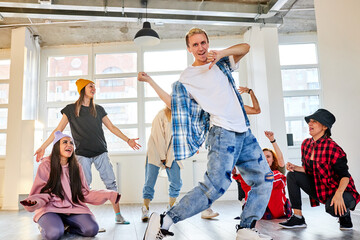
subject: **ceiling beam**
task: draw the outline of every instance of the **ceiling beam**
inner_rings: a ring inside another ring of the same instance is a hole
[[[0,11],[5,18],[8,17],[34,18],[45,19],[68,20],[99,21],[109,21],[132,22],[136,22],[146,17],[143,13],[128,11],[119,11],[121,12],[109,11],[106,12],[100,11],[80,10],[76,8],[72,8],[71,10],[65,10],[41,8],[27,8],[5,7],[0,7]],[[282,23],[282,19],[278,17],[274,17],[266,19],[257,19],[249,17],[229,16],[216,15],[216,16],[199,15],[181,14],[181,12],[177,13],[172,12],[172,13],[167,12],[163,13],[153,13],[148,11],[147,16],[147,20],[151,22],[171,23],[188,24],[222,25],[227,26],[250,26],[259,25],[278,26]]]

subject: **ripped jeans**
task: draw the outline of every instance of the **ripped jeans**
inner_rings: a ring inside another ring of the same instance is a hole
[[[235,164],[246,183],[251,187],[248,197],[247,203],[241,214],[240,226],[249,228],[254,220],[260,220],[266,209],[272,190],[273,174],[256,139],[251,132],[249,128],[248,132],[240,133],[229,131],[217,126],[213,126],[209,131],[208,140],[209,148],[207,170],[204,175],[204,181],[190,191],[180,200],[178,204],[174,205],[166,214],[171,217],[174,223],[176,223],[192,216],[210,207],[215,200],[222,196],[229,187],[231,183],[231,172]]]

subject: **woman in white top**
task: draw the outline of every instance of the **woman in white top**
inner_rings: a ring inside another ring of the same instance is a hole
[[[160,169],[166,169],[167,174],[170,185],[169,186],[169,208],[173,206],[180,192],[182,186],[182,182],[180,174],[180,170],[183,166],[181,161],[174,161],[174,156],[172,142],[171,110],[166,107],[157,114],[152,123],[151,134],[148,143],[145,172],[145,182],[143,192],[144,205],[142,207],[142,221],[146,222],[149,217],[149,205],[154,196],[154,188]]]

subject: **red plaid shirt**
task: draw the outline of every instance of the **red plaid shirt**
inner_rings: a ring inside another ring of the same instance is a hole
[[[302,144],[301,148],[302,158],[302,164],[305,169],[306,174],[313,175],[314,179],[316,192],[319,202],[325,204],[328,199],[333,195],[334,195],[339,185],[340,178],[335,172],[333,167],[338,160],[342,158],[346,159],[346,155],[342,148],[335,143],[331,138],[323,136],[315,142],[312,138],[305,139]],[[345,190],[353,194],[357,204],[360,200],[360,196],[355,187],[355,185],[352,177],[350,175],[349,183]],[[317,206],[320,204],[314,199],[310,198],[311,206]],[[312,165],[309,162],[311,158],[312,150],[314,150],[314,160]]]

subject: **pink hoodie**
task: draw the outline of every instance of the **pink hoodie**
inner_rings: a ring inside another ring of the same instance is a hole
[[[41,189],[45,186],[49,178],[50,172],[50,157],[45,157],[39,166],[37,172],[32,188],[29,195],[30,196],[24,200],[36,201],[37,203],[32,206],[27,206],[23,205],[26,210],[30,212],[35,211],[34,222],[37,222],[42,215],[48,212],[67,214],[89,214],[93,215],[89,208],[87,207],[86,203],[96,205],[100,205],[109,200],[113,203],[115,203],[117,199],[118,193],[110,190],[90,190],[87,184],[81,165],[79,164],[81,183],[82,181],[82,192],[86,201],[78,204],[73,202],[72,199],[70,184],[69,171],[68,164],[62,166],[61,182],[64,193],[64,200],[53,194],[44,193],[40,193]]]

